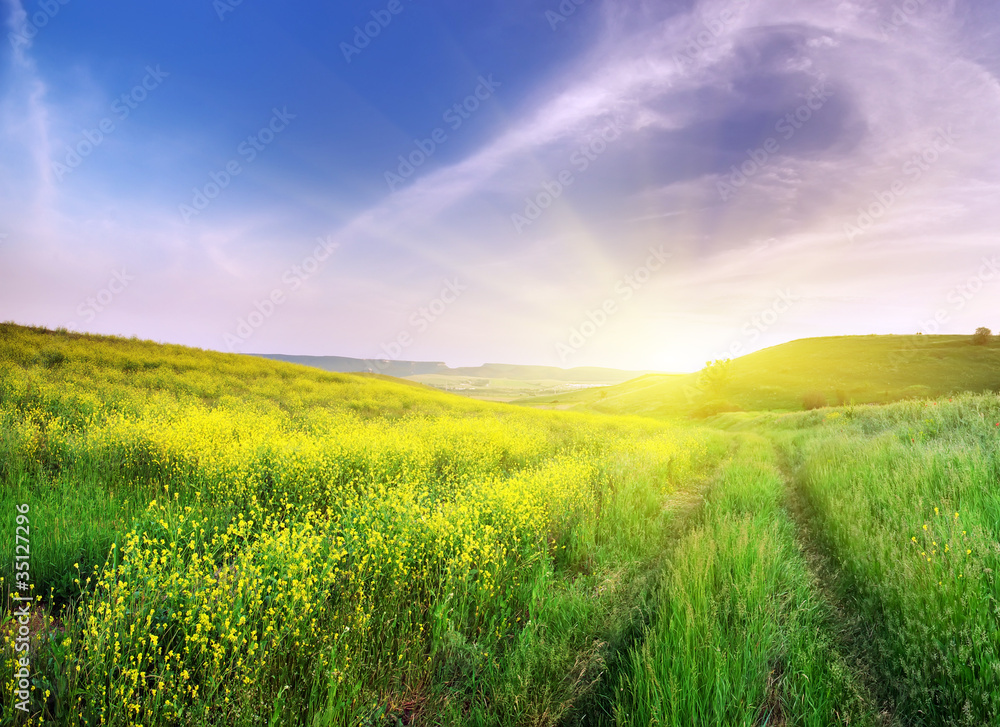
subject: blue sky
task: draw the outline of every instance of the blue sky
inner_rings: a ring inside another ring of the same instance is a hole
[[[1000,329],[1000,133],[1000,9],[986,0],[837,1],[687,0],[676,2],[379,0],[335,6],[305,1],[289,9],[248,0],[186,1],[152,7],[120,2],[2,0],[5,42],[0,45],[0,319],[168,341],[221,350],[442,360],[454,365],[501,362],[692,370],[706,361],[809,335],[933,332],[965,333],[982,324]]]

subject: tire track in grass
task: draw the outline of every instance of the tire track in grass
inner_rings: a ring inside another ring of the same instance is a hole
[[[634,617],[622,631],[610,650],[605,666],[605,671],[597,688],[559,724],[563,727],[602,727],[614,725],[614,707],[623,671],[628,665],[631,652],[639,646],[650,624],[655,607],[659,599],[667,561],[679,542],[696,524],[707,495],[715,485],[725,468],[731,462],[738,445],[734,439],[727,454],[707,473],[695,479],[686,486],[673,491],[663,501],[662,512],[667,518],[663,540],[664,546],[656,559],[650,562],[647,568],[647,577],[651,583],[644,602],[633,607]]]
[[[758,435],[744,434],[735,457],[725,466],[693,528],[683,537],[671,554],[659,605],[642,643],[633,648],[619,686],[615,709],[616,725],[672,727],[752,727],[791,724],[812,727],[879,724],[854,688],[854,679],[826,631],[826,605],[814,590],[814,581],[796,539],[797,527],[785,507],[786,485],[776,465],[774,446]]]
[[[839,571],[835,559],[817,535],[814,514],[803,491],[788,449],[775,444],[779,470],[784,481],[787,495],[785,507],[795,524],[799,547],[812,578],[814,590],[824,605],[827,616],[826,626],[851,673],[858,692],[858,699],[869,707],[878,727],[898,727],[902,725],[891,699],[884,688],[886,682],[866,652],[865,645],[871,641],[871,628],[864,618],[849,607],[839,595],[836,585]]]

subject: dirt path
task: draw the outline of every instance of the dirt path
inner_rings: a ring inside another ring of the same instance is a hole
[[[732,448],[715,466],[711,472],[672,492],[664,499],[662,509],[670,515],[664,537],[667,546],[654,561],[649,562],[647,572],[657,581],[651,589],[648,604],[654,604],[661,585],[659,581],[665,572],[672,548],[694,525],[705,501],[707,494],[732,460],[738,443],[734,440]],[[563,726],[611,727],[614,723],[613,710],[622,669],[626,666],[629,655],[640,643],[651,620],[652,613],[644,611],[634,619],[624,639],[618,643],[606,663],[606,671],[602,676],[599,684],[589,697],[575,707],[570,715],[559,724]]]
[[[870,641],[867,624],[841,597],[837,588],[838,570],[835,561],[818,536],[814,516],[793,465],[781,447],[774,445],[780,472],[786,484],[787,499],[784,507],[795,523],[797,530],[797,540],[807,566],[813,577],[815,591],[827,606],[829,632],[833,637],[840,653],[853,673],[860,691],[859,697],[877,717],[880,727],[900,727],[904,724],[896,717],[892,701],[886,693],[877,669],[866,655],[864,646]]]

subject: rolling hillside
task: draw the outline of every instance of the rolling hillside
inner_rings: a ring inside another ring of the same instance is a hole
[[[565,409],[586,409],[609,413],[673,416],[707,415],[727,410],[802,410],[804,396],[812,391],[823,395],[831,406],[840,403],[883,403],[923,397],[941,396],[964,391],[979,392],[1000,390],[1000,344],[996,341],[984,346],[973,345],[969,336],[888,336],[827,337],[798,340],[767,349],[734,360],[730,382],[713,392],[700,386],[700,373],[679,376],[649,375],[615,386],[519,400],[518,404]]]
[[[542,411],[475,401],[384,376],[334,373],[255,358],[155,343],[0,324],[0,576],[0,670],[9,675],[0,694],[0,714],[29,713],[6,724],[204,727],[219,725],[598,727],[769,725],[893,727],[1000,725],[1000,665],[995,635],[1000,404],[994,394],[792,413],[737,413],[711,419],[711,426],[589,413]],[[709,395],[692,387],[697,377],[649,376],[596,393],[597,407],[650,410],[724,394],[747,405],[792,405],[802,387],[845,386],[841,395],[901,397],[927,391],[995,386],[999,347],[977,348],[955,337],[914,342],[887,337],[801,340],[736,361],[725,387]]]

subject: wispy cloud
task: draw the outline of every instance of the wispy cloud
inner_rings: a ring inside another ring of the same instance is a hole
[[[5,174],[7,181],[18,179],[21,191],[34,191],[33,209],[40,210],[52,202],[50,155],[49,110],[46,103],[47,87],[40,75],[31,53],[32,40],[28,28],[28,16],[20,0],[4,0],[8,16],[7,25],[9,42],[6,49],[11,59],[9,70],[9,89],[6,97],[0,100],[0,116],[4,138],[12,143],[4,145],[7,153],[0,161],[6,169],[17,174]],[[19,147],[24,152],[22,157],[9,152]],[[13,190],[6,190],[8,200]]]
[[[670,368],[698,365],[777,289],[794,284],[804,303],[760,338],[759,346],[811,333],[845,332],[842,320],[910,331],[936,280],[945,287],[990,246],[1000,211],[1000,140],[997,136],[1000,13],[978,0],[902,4],[891,0],[706,0],[666,3],[655,0],[597,0],[581,9],[601,30],[589,36],[578,16],[557,28],[590,44],[562,65],[539,69],[535,86],[515,96],[500,64],[489,69],[501,85],[491,102],[502,108],[508,122],[460,158],[423,167],[407,186],[347,213],[322,185],[292,199],[276,193],[259,205],[237,204],[241,190],[227,190],[228,211],[214,210],[184,229],[174,221],[178,197],[139,196],[127,184],[56,189],[51,179],[52,139],[75,118],[69,103],[47,84],[33,57],[43,42],[10,48],[9,84],[0,104],[0,162],[6,255],[18,255],[30,272],[0,281],[47,316],[56,308],[28,288],[57,291],[85,268],[98,284],[122,258],[148,274],[115,315],[201,345],[220,346],[218,335],[286,265],[302,257],[317,235],[329,236],[341,251],[299,300],[285,306],[286,323],[259,331],[255,344],[299,352],[374,355],[376,344],[399,329],[399,317],[426,298],[445,275],[456,274],[470,287],[443,325],[407,355],[468,361],[477,358],[557,361],[552,343],[655,242],[676,253],[662,270],[580,355],[579,362]],[[525,235],[515,235],[509,217],[612,120],[623,135]],[[718,188],[771,139],[778,145],[729,199],[720,199]],[[296,189],[299,159],[282,158],[275,144],[269,181],[275,190]],[[829,101],[785,135],[781,121],[800,108],[820,81],[831,91]],[[859,237],[844,232],[892,189],[902,189]],[[958,328],[1000,301],[1000,294],[986,292],[952,323]],[[20,0],[5,0],[10,31],[24,27],[26,14]],[[942,131],[955,139],[930,162],[923,155]],[[327,339],[311,336],[332,318],[345,321]],[[141,143],[160,150],[173,127]],[[681,354],[662,342],[682,339],[693,352]],[[182,289],[194,302],[175,302]],[[176,71],[177,87],[192,82]],[[311,123],[304,108],[300,129]]]

